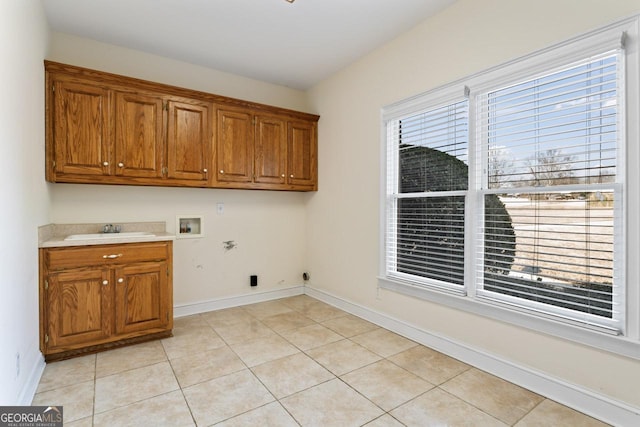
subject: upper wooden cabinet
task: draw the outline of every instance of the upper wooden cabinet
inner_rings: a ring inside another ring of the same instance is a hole
[[[168,113],[167,158],[167,177],[171,179],[181,179],[197,181],[208,181],[208,170],[211,156],[210,137],[210,109],[208,103],[190,100],[189,102],[169,101],[167,105]]]
[[[216,106],[217,131],[215,153],[217,167],[215,185],[221,187],[312,191],[317,189],[317,166],[316,121],[302,121],[280,116],[261,113],[246,109],[236,109],[223,106]]]
[[[171,186],[183,186],[312,191],[317,189],[317,127],[318,116],[150,82],[72,66],[45,61],[46,79],[46,179],[52,182]]]
[[[52,101],[48,103],[47,178],[54,182],[98,183],[109,184],[206,186],[208,182],[208,171],[211,155],[210,103],[153,92],[103,83],[92,79],[64,74],[49,73],[47,92]]]
[[[161,178],[164,158],[163,127],[163,100],[161,96],[115,92],[115,138],[113,162],[115,166],[115,175],[119,177],[144,178]]]
[[[59,81],[51,84],[51,91],[55,90],[47,116],[50,136],[47,140],[48,156],[54,158],[47,162],[47,176],[51,181],[60,176],[99,176],[107,173],[113,147],[111,141],[111,92],[105,88],[85,83],[77,83],[66,81]]]
[[[255,117],[255,136],[254,177],[255,183],[281,185],[286,184],[287,160],[287,122],[282,118],[260,115]]]
[[[317,153],[316,128],[314,123],[294,121],[288,124],[288,157],[287,180],[290,185],[298,187],[312,187],[316,185],[317,181]]]
[[[222,184],[229,183],[252,183],[253,168],[254,139],[253,118],[250,112],[242,110],[231,110],[217,109],[216,113],[217,117],[216,147],[217,181]]]

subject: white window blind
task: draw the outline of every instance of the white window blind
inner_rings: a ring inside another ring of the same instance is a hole
[[[624,88],[621,48],[575,62],[505,87],[491,89],[477,95],[477,160],[484,227],[477,239],[483,243],[478,251],[478,295],[487,298],[586,324],[615,329],[619,328],[624,295],[621,271],[615,264],[621,259],[622,195],[623,181],[618,167],[624,114],[621,114]]]
[[[640,166],[640,123],[640,17],[634,17],[385,107],[382,112],[386,180],[381,187],[381,218],[380,287],[457,309],[636,357],[640,338],[640,263],[640,224]]]
[[[388,203],[386,235],[387,247],[386,258],[387,276],[417,284],[461,291],[464,285],[465,245],[465,198],[468,187],[468,99],[458,99],[445,105],[400,117],[386,122],[389,143],[387,156],[389,175],[387,193]]]

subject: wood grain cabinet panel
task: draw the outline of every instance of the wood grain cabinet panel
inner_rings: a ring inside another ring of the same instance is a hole
[[[147,263],[122,267],[115,269],[115,311],[116,333],[127,333],[156,328],[165,328],[169,322],[168,311],[164,309],[167,305],[167,267],[166,262],[147,262]]]
[[[42,252],[48,271],[57,271],[72,268],[99,266],[110,266],[116,264],[127,264],[166,259],[170,257],[170,248],[165,242],[152,242],[148,243],[131,243],[124,245],[111,245],[79,246],[51,249]]]
[[[167,151],[167,178],[172,179],[179,179],[206,182],[208,178],[211,149],[210,145],[211,135],[209,118],[211,111],[209,104],[197,101],[183,102],[170,100],[167,104],[168,116]]]
[[[290,122],[288,128],[288,183],[294,186],[315,189],[317,185],[317,148],[315,124],[308,122],[297,122]]]
[[[254,178],[256,183],[283,184],[286,182],[286,165],[287,145],[286,122],[284,119],[266,116],[256,116],[256,123],[255,154],[255,165]]]
[[[85,247],[40,248],[40,347],[47,361],[61,359],[106,349],[125,344],[170,336],[173,323],[172,258],[172,241],[159,242],[101,245]]]
[[[109,123],[110,117],[110,94],[108,90],[94,85],[60,81],[52,84],[54,95],[54,120],[55,126],[52,132],[56,142],[55,147],[55,156],[56,162],[53,166],[56,176],[73,175],[79,175],[98,176],[111,173],[110,162],[111,152]]]
[[[241,110],[217,109],[217,137],[216,141],[217,171],[217,182],[222,183],[236,182],[247,183],[252,181],[254,144],[253,117],[250,112]]]
[[[317,191],[317,115],[309,114],[136,79],[68,65],[45,61],[46,83],[46,175],[47,181],[99,184],[174,186],[307,191]]]
[[[115,125],[115,172],[116,176],[139,178],[160,178],[162,174],[163,146],[163,101],[161,97],[129,93],[121,93],[115,92],[115,114],[116,118]]]
[[[111,301],[108,270],[97,269],[89,271],[73,271],[54,274],[47,279],[49,320],[47,324],[48,343],[49,347],[66,348],[81,345],[86,342],[97,341],[107,338],[111,334],[110,309]]]
[[[194,186],[207,187],[209,181],[208,168],[212,158],[210,121],[211,104],[205,101],[138,89],[127,85],[121,85],[82,75],[47,72],[47,149],[46,176],[49,181],[87,183],[174,186]]]
[[[257,114],[251,110],[239,110],[216,106],[217,134],[215,150],[218,169],[213,186],[236,188],[270,189],[281,190],[312,191],[317,190],[317,145],[316,138],[317,130],[315,121],[292,120],[284,116]]]

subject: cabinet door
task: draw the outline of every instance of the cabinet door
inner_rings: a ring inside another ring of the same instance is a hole
[[[55,162],[54,170],[56,174],[99,175],[108,174],[110,170],[110,134],[109,91],[103,88],[88,84],[55,81],[52,88],[54,99],[54,121],[53,134]]]
[[[277,184],[285,184],[287,139],[285,121],[276,117],[258,116],[256,122],[255,157],[255,165],[254,178],[255,182]]]
[[[235,110],[217,109],[217,118],[216,149],[217,166],[216,177],[218,182],[252,182],[254,150],[253,116],[248,112],[241,110]]]
[[[163,153],[163,123],[162,98],[148,95],[132,93],[115,93],[115,153],[114,157],[115,165],[115,172],[116,176],[150,178],[161,177],[161,173]]]
[[[168,101],[167,166],[168,170],[167,177],[171,179],[179,179],[201,181],[206,181],[209,167],[210,150],[209,105],[195,101],[191,103]]]
[[[168,295],[168,279],[167,262],[148,262],[115,268],[115,316],[116,334],[120,334],[147,330],[157,328],[165,328],[169,325],[171,314],[170,299]]]
[[[47,321],[46,328],[49,342],[45,345],[50,349],[69,347],[81,347],[109,337],[111,333],[112,305],[111,307],[113,285],[110,281],[109,269],[97,270],[72,270],[55,274],[51,274],[48,278],[48,288],[46,292],[46,303]]]
[[[288,173],[287,182],[292,185],[307,188],[316,188],[317,184],[317,154],[316,127],[315,123],[307,122],[289,122],[288,127]]]

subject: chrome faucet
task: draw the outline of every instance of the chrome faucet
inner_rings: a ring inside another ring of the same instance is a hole
[[[120,233],[121,231],[121,226],[119,225],[107,224],[103,226],[103,233]]]

